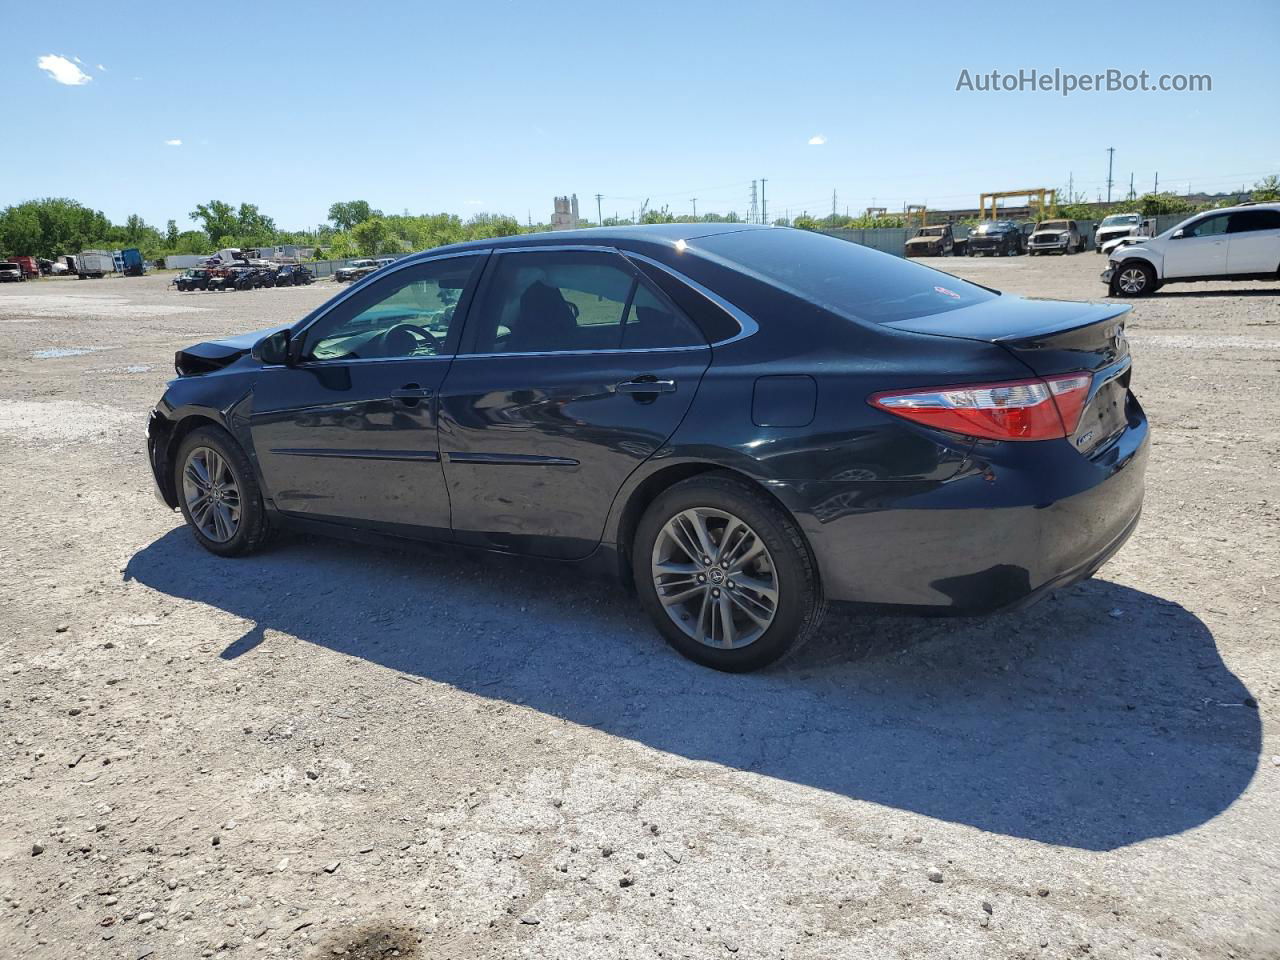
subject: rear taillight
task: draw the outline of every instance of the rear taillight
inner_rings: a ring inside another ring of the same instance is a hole
[[[868,399],[872,405],[895,415],[934,428],[986,439],[1027,441],[1063,438],[1074,433],[1087,400],[1092,380],[1088,372],[989,384],[962,385],[878,393]]]

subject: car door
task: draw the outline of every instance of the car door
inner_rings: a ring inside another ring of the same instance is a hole
[[[254,385],[250,430],[267,493],[284,513],[353,522],[391,532],[431,538],[449,538],[449,506],[440,465],[436,417],[437,393],[453,356],[474,280],[487,254],[446,256],[389,270],[380,280],[350,291],[293,338],[291,365],[265,367]]]
[[[1227,271],[1227,262],[1229,214],[1213,214],[1189,224],[1181,230],[1181,236],[1171,236],[1167,244],[1164,259],[1164,278],[1170,278],[1225,275]]]
[[[1228,256],[1227,272],[1233,275],[1276,274],[1280,269],[1280,210],[1268,209],[1258,209],[1231,213],[1228,231]]]
[[[456,540],[513,552],[567,559],[585,558],[598,546],[612,500],[629,474],[662,447],[688,411],[712,352],[697,327],[613,249],[543,248],[499,251],[492,257],[464,334],[462,346],[440,392],[440,442]]]

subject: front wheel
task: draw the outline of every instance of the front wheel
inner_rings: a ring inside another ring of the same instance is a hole
[[[743,672],[760,668],[798,650],[818,629],[825,607],[817,570],[799,528],[770,498],[735,477],[710,473],[681,482],[660,495],[647,510],[638,527],[631,558],[640,602],[670,645],[695,662],[724,671]]]
[[[1112,294],[1126,297],[1135,297],[1144,296],[1152,292],[1156,285],[1156,279],[1153,268],[1141,261],[1122,265],[1117,271],[1112,281]]]
[[[241,555],[258,549],[266,540],[269,530],[261,493],[250,463],[242,448],[227,432],[215,425],[195,429],[182,440],[175,458],[175,486],[181,511],[198,542],[209,551],[221,556]]]

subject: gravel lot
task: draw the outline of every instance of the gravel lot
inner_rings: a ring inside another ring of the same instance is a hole
[[[747,676],[717,675],[672,654],[624,593],[562,568],[438,553],[400,553],[290,536],[252,559],[212,559],[154,499],[141,431],[181,345],[295,318],[333,293],[333,284],[246,293],[178,294],[153,277],[85,282],[54,280],[0,287],[0,954],[31,958],[257,956],[620,958],[1043,957],[1280,957],[1280,709],[1277,521],[1280,517],[1280,283],[1176,285],[1137,305],[1129,323],[1137,389],[1154,425],[1146,514],[1132,541],[1098,576],[1019,614],[972,620],[874,619],[833,612],[821,637],[784,668]],[[959,274],[1016,293],[1076,299],[1100,297],[1101,256],[940,261]]]

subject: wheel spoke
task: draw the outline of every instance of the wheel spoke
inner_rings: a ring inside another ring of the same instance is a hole
[[[695,533],[686,520],[685,515],[681,514],[670,521],[666,528],[671,538],[682,552],[686,554],[690,561],[697,563],[701,557],[701,553]]]
[[[776,603],[778,593],[773,583],[750,576],[739,575],[735,577],[735,582],[739,588],[758,594]]]
[[[744,569],[765,552],[764,543],[752,534],[750,543],[744,552],[740,552],[726,569],[728,573],[735,574]]]
[[[731,592],[729,595],[733,604],[763,629],[768,627],[772,620],[773,612],[765,607],[753,598]]]
[[[695,583],[687,588],[675,593],[664,594],[659,589],[659,598],[665,606],[670,606],[687,601],[698,595],[706,592],[706,587]]]
[[[711,557],[715,556],[716,550],[706,523],[706,519],[702,512],[697,510],[686,511],[683,516],[688,518],[700,548],[702,556]]]
[[[721,632],[720,645],[727,648],[731,648],[735,646],[737,639],[737,633],[733,619],[733,609],[728,592],[722,591],[717,603],[717,611],[721,626]]]
[[[654,564],[653,569],[655,573],[692,577],[701,570],[701,565],[694,563],[680,563],[669,559]]]

